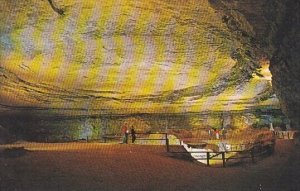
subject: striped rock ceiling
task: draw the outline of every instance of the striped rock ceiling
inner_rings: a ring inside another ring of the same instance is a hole
[[[269,60],[257,56],[249,39],[256,34],[253,27],[246,18],[233,10],[239,29],[248,32],[243,38],[233,32],[223,14],[215,10],[207,0],[98,0],[53,0],[54,5],[64,11],[63,15],[56,13],[47,0],[0,0],[0,106],[2,111],[20,109],[51,110],[58,112],[87,112],[91,113],[108,112],[124,113],[147,112],[191,112],[241,110],[260,107],[277,107],[278,102],[272,91],[271,75],[268,69]]]

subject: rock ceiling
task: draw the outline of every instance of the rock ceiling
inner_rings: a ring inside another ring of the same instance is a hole
[[[277,98],[274,97],[271,85],[271,75],[268,69],[269,60],[257,55],[253,48],[256,44],[251,41],[253,36],[257,35],[249,20],[237,11],[231,10],[231,15],[235,15],[236,24],[205,0],[104,0],[100,1],[92,0],[54,0],[54,5],[64,10],[64,15],[60,15],[53,11],[47,0],[30,0],[26,1],[16,0],[1,0],[0,7],[0,101],[2,110],[21,109],[29,108],[42,110],[54,109],[70,111],[99,113],[99,111],[123,113],[138,112],[189,112],[241,110],[266,106],[277,107]],[[241,34],[232,32],[234,25]]]

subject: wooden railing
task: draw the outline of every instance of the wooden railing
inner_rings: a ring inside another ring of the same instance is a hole
[[[164,140],[165,142],[166,147],[166,151],[169,152],[169,141],[168,134],[163,132],[151,133],[152,132],[147,132],[145,133],[136,133],[136,139],[135,141],[145,140],[148,141],[160,141]],[[102,138],[105,144],[109,140],[120,140],[124,137],[120,135],[103,135]],[[163,138],[149,138],[150,135],[163,135]],[[128,137],[129,139],[131,136],[131,134],[129,134]]]
[[[263,143],[259,142],[250,144],[241,144],[241,146],[236,147],[239,148],[245,148],[245,150],[234,150],[218,152],[216,151],[172,151],[169,153],[176,154],[180,154],[197,153],[204,154],[201,156],[205,156],[206,157],[194,158],[192,159],[195,160],[201,160],[206,161],[206,166],[211,166],[211,161],[218,161],[222,160],[222,166],[226,168],[226,164],[229,160],[238,159],[251,159],[252,163],[255,163],[255,158],[260,157],[266,154],[272,154],[274,151],[275,142],[271,141],[273,142],[267,142]],[[243,156],[235,156],[238,154],[243,154]]]
[[[270,140],[266,140],[253,143],[241,144],[231,144],[231,150],[216,152],[218,151],[200,151],[202,152],[197,151],[193,152],[185,151],[170,151],[170,148],[168,134],[164,132],[160,132],[156,133],[147,132],[145,133],[136,133],[136,141],[143,140],[154,141],[158,141],[165,140],[166,151],[174,154],[178,154],[203,153],[207,157],[196,158],[193,160],[206,160],[207,166],[211,166],[211,161],[215,161],[222,160],[223,167],[226,167],[226,163],[230,160],[237,159],[250,159],[254,164],[256,156],[257,158],[267,153],[270,154],[274,151],[275,139]],[[106,134],[102,136],[102,140],[106,143],[110,140],[116,140],[121,141],[123,136],[119,135]],[[149,136],[154,134],[157,135],[163,135],[162,138],[149,138]],[[243,156],[234,156],[233,153],[238,154],[243,154]],[[89,141],[89,138],[87,137],[86,141]],[[129,133],[128,140],[131,136]]]

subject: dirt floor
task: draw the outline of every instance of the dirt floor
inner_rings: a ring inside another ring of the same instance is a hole
[[[165,146],[134,145],[87,143],[59,143],[53,144],[23,143],[12,145],[0,145],[0,191],[6,191],[12,190],[17,191],[33,191],[56,190],[70,191],[79,190],[85,191],[102,190],[124,190],[137,191],[159,190],[164,191],[187,190],[217,190],[240,191],[255,190],[272,191],[279,190],[296,191],[300,190],[300,147],[294,147],[291,141],[277,140],[276,144],[275,153],[271,156],[258,161],[254,164],[248,162],[241,165],[223,168],[219,167],[208,167],[197,162],[186,159],[180,159],[172,154],[166,153]],[[14,151],[7,151],[6,147],[23,147],[27,150],[18,149]]]

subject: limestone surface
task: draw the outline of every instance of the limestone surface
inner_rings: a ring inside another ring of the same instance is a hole
[[[265,11],[266,1],[245,1],[241,2],[197,0],[180,1],[176,0],[114,0],[90,1],[53,0],[53,5],[62,10],[64,14],[59,14],[53,10],[48,1],[31,0],[27,1],[15,0],[17,1],[3,0],[0,6],[0,97],[1,110],[22,109],[44,110],[66,114],[123,113],[156,113],[165,112],[170,113],[245,110],[256,108],[278,108],[278,101],[272,89],[270,73],[268,69],[270,56],[265,52],[272,50],[262,48],[261,36],[268,32]]]

